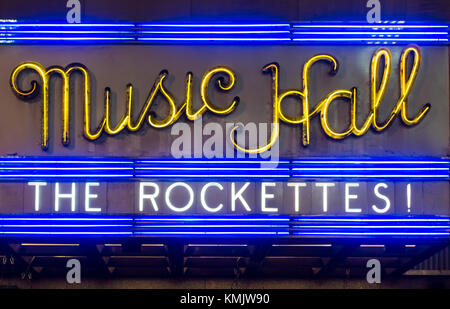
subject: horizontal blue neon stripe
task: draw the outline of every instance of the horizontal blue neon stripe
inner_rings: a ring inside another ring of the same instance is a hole
[[[135,170],[136,177],[149,178],[193,178],[191,179],[212,178],[228,179],[247,178],[256,179],[260,178],[265,179],[288,179],[291,173],[289,161],[285,160],[280,160],[275,162],[258,160],[227,160],[220,159],[216,160],[137,160]]]
[[[450,238],[450,218],[446,217],[424,216],[390,216],[342,217],[308,216],[300,217],[251,215],[245,216],[153,216],[127,215],[118,216],[110,215],[75,215],[6,215],[0,216],[0,235],[21,237],[26,236],[89,236],[93,237],[102,236],[118,237],[143,236],[176,236],[180,237],[195,236],[209,236],[232,237],[242,236],[255,237],[259,236],[274,237],[282,236],[299,237],[370,237],[383,236],[387,237],[430,238],[441,237]]]
[[[448,24],[416,24],[394,23],[365,24],[345,23],[210,23],[144,23],[140,24],[128,23],[89,23],[83,24],[0,22],[0,44],[30,44],[42,42],[52,44],[62,43],[67,44],[168,44],[184,44],[188,43],[207,44],[250,44],[254,43],[269,44],[406,44],[412,43],[448,45]]]
[[[337,32],[377,32],[381,31],[386,32],[401,32],[399,33],[408,32],[440,32],[447,31],[448,27],[448,24],[437,24],[415,23],[371,23],[373,24],[365,23],[355,23],[351,22],[343,23],[335,22],[337,23],[330,23],[322,22],[318,23],[312,22],[310,23],[294,23],[290,26],[293,28],[293,32],[330,32],[328,31]]]
[[[0,181],[46,181],[95,180],[111,180],[132,181],[142,179],[190,179],[194,180],[211,179],[218,179],[227,181],[251,179],[252,181],[265,180],[301,180],[327,179],[347,181],[352,179],[379,180],[405,180],[444,181],[449,179],[450,161],[446,158],[425,158],[419,159],[411,158],[381,159],[377,158],[366,159],[307,158],[300,160],[281,160],[275,161],[247,159],[230,160],[222,159],[202,160],[184,159],[177,160],[171,159],[140,159],[65,157],[6,157],[0,159]]]
[[[436,225],[436,223],[430,223],[433,224],[429,226],[417,225],[410,221],[407,225],[400,226],[395,224],[389,225],[368,224],[363,226],[357,225],[339,225],[332,226],[324,224],[308,225],[292,225],[292,235],[301,236],[330,237],[375,237],[379,236],[394,237],[450,237],[450,228],[449,224]]]
[[[229,216],[224,215],[220,216],[212,216],[214,217],[208,216],[139,216],[134,219],[140,221],[175,221],[179,220],[196,221],[200,220],[203,221],[224,221],[222,220],[229,221],[227,220],[234,221],[239,221],[243,220],[250,221],[288,221],[291,219],[287,216]]]
[[[338,179],[385,179],[398,180],[402,179],[445,180],[449,178],[450,165],[448,159],[424,158],[423,160],[407,159],[358,159],[354,160],[348,159],[314,159],[292,160],[292,178],[297,178]]]
[[[332,24],[328,23],[319,24],[305,23],[292,24],[292,39],[294,43],[303,44],[359,44],[394,45],[415,43],[422,44],[448,44],[448,25],[413,24],[409,24],[393,22],[393,23],[360,24],[352,23],[336,23]]]
[[[303,236],[328,237],[374,237],[378,236],[401,237],[450,237],[450,218],[430,217],[388,217],[384,216],[380,217],[357,217],[353,218],[345,217],[310,217],[306,216],[292,219],[291,231],[292,235]]]
[[[348,236],[361,237],[378,236],[401,237],[407,237],[405,236],[414,237],[419,237],[417,236],[426,237],[432,237],[441,236],[446,237],[450,236],[450,232],[441,232],[433,233],[425,232],[427,233],[413,232],[401,232],[397,233],[393,232],[294,232],[293,235],[306,236],[312,236],[335,237],[344,237]]]
[[[174,216],[150,216],[136,218],[135,233],[138,235],[169,235],[173,236],[194,235],[221,235],[225,236],[242,235],[274,235],[289,235],[290,218],[285,216],[268,217],[268,216],[255,217],[256,216],[217,216],[213,217],[207,216],[204,217],[200,216],[182,216],[178,217]]]
[[[8,158],[0,158],[0,180],[4,181],[19,180],[42,180],[75,179],[85,179],[95,180],[110,179],[108,180],[120,179],[126,180],[134,178],[134,161],[127,159],[88,158],[79,157],[75,158],[62,157],[44,158],[23,157],[19,158],[12,157]]]
[[[177,23],[173,24],[167,23],[142,23],[137,25],[137,27],[148,28],[157,28],[159,29],[168,27],[169,28],[188,28],[186,29],[193,28],[225,28],[223,29],[232,28],[253,28],[251,29],[258,28],[285,28],[290,29],[290,23],[242,23],[238,24],[228,23],[215,23],[203,24],[181,23]]]
[[[406,229],[410,228],[419,229],[436,229],[449,228],[449,226],[447,225],[432,225],[428,226],[406,225],[398,225],[400,226],[395,225],[389,226],[391,225],[380,225],[362,226],[342,225],[294,225],[293,228],[298,228],[305,229],[307,228],[312,229],[316,228],[325,229],[377,229]]]
[[[125,236],[131,236],[133,233],[133,218],[128,216],[85,216],[74,214],[73,216],[67,215],[20,215],[0,216],[0,235],[36,235],[43,235],[52,236],[64,235],[68,236],[72,235],[99,236],[105,235],[116,236],[120,235]]]
[[[210,231],[191,232],[179,231],[165,231],[161,232],[153,231],[147,232],[135,232],[136,235],[152,235],[156,236],[160,235],[163,236],[163,235],[167,236],[171,235],[178,236],[187,236],[198,235],[203,236],[214,235],[219,236],[217,235],[226,236],[239,236],[244,235],[248,236],[263,235],[267,235],[265,236],[272,235],[272,236],[279,235],[289,235],[289,232],[268,232],[262,231],[258,232],[246,232],[224,231],[220,232]]]
[[[411,218],[411,217],[406,218],[398,217],[366,218],[350,217],[299,217],[297,218],[293,218],[293,221],[304,222],[344,222],[348,224],[347,222],[354,222],[358,224],[363,223],[363,222],[368,223],[383,222],[387,222],[404,224],[406,222],[412,223],[421,222],[443,222],[449,224],[450,222],[450,218],[428,217]]]

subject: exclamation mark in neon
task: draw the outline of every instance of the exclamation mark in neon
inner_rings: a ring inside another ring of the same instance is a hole
[[[412,212],[411,211],[411,184],[408,184],[407,187],[407,203],[408,213]]]

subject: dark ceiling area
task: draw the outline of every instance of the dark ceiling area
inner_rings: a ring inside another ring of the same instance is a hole
[[[280,1],[266,0],[227,0],[154,0],[150,1],[134,0],[81,0],[82,22],[111,21],[152,22],[178,22],[231,21],[235,22],[256,21],[281,21],[285,22],[304,21],[365,21],[368,10],[367,5],[367,0],[284,0]],[[381,19],[391,21],[403,20],[409,22],[450,22],[450,9],[447,0],[390,0],[381,2]],[[54,0],[31,1],[27,0],[0,0],[0,18],[47,22],[56,21],[65,21],[67,9],[66,1]]]
[[[377,258],[383,264],[383,276],[393,277],[400,276],[413,267],[445,247],[446,242],[438,241],[403,240],[384,242],[358,239],[342,241],[329,239],[276,241],[272,239],[217,239],[208,241],[199,238],[183,239],[176,238],[156,240],[152,239],[97,241],[89,240],[75,241],[49,240],[29,241],[2,241],[0,249],[0,273],[3,279],[10,278],[34,279],[41,278],[64,277],[67,272],[66,264],[69,259],[78,259],[81,264],[84,278],[122,278],[139,277],[172,278],[216,277],[235,278],[282,277],[309,278],[360,278],[365,277],[367,270],[366,264],[369,259]]]

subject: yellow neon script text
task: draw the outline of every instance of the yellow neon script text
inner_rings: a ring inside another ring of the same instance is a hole
[[[273,124],[271,136],[266,145],[253,149],[247,149],[237,144],[234,139],[235,126],[230,133],[230,139],[236,148],[246,153],[261,153],[270,149],[278,139],[280,130],[280,120],[286,123],[302,125],[302,145],[307,146],[310,142],[310,122],[313,116],[319,115],[322,128],[326,135],[334,139],[342,139],[352,134],[359,136],[364,135],[371,127],[377,131],[385,130],[398,114],[405,125],[416,125],[428,112],[431,106],[427,103],[415,117],[408,118],[408,98],[418,73],[421,56],[419,48],[415,46],[408,46],[402,53],[400,61],[400,97],[386,122],[380,124],[377,118],[377,111],[385,95],[392,68],[392,57],[388,48],[380,48],[373,54],[370,71],[370,112],[362,126],[358,128],[356,119],[358,102],[357,101],[357,88],[336,90],[330,93],[322,100],[316,104],[310,100],[310,71],[316,62],[327,62],[330,66],[330,74],[335,75],[340,67],[337,61],[332,55],[320,54],[312,57],[303,65],[301,89],[291,89],[280,91],[279,78],[280,66],[276,63],[267,64],[263,69],[263,73],[270,74],[272,87]],[[227,107],[221,108],[214,105],[209,96],[209,86],[213,81],[218,90],[224,92],[231,91],[236,83],[236,74],[232,69],[225,66],[213,67],[204,74],[201,81],[200,90],[202,105],[194,112],[193,107],[193,73],[187,73],[185,83],[185,100],[178,108],[173,96],[165,87],[164,82],[168,75],[168,71],[162,71],[156,79],[145,103],[139,112],[137,119],[133,118],[133,85],[127,85],[126,109],[122,118],[115,126],[111,122],[111,90],[106,87],[104,95],[105,115],[95,130],[91,130],[91,83],[88,69],[81,64],[72,64],[65,68],[53,66],[46,69],[40,64],[35,62],[23,62],[12,71],[10,82],[14,93],[22,99],[34,98],[42,91],[41,148],[47,150],[49,141],[49,96],[50,80],[52,76],[60,76],[63,81],[62,126],[62,143],[66,146],[70,144],[69,127],[69,108],[70,78],[73,72],[82,73],[84,84],[83,102],[84,106],[84,136],[89,140],[97,140],[104,132],[109,135],[116,135],[123,131],[136,132],[147,122],[149,126],[156,128],[164,128],[176,122],[184,113],[187,119],[193,121],[208,111],[220,115],[227,115],[235,109],[240,98],[236,96]],[[328,119],[328,111],[331,104],[338,99],[349,101],[351,114],[349,126],[344,132],[338,132],[330,126]],[[301,103],[302,113],[296,117],[289,117],[283,112],[282,103],[288,97],[296,98]],[[30,90],[22,90],[18,84],[19,75],[26,70],[33,71],[39,75],[42,86],[36,81],[32,81]],[[157,96],[161,96],[168,106],[168,114],[161,119],[151,109]],[[408,59],[412,59],[412,66],[408,73]]]
[[[313,116],[320,115],[321,126],[326,135],[333,139],[342,139],[352,134],[356,136],[364,135],[372,126],[375,131],[382,131],[387,128],[398,113],[404,124],[409,126],[417,124],[423,119],[430,109],[430,104],[426,104],[414,118],[408,118],[408,106],[407,99],[418,73],[421,56],[419,48],[415,46],[408,46],[402,53],[400,61],[400,97],[386,122],[381,125],[377,119],[377,111],[382,101],[386,91],[392,68],[392,56],[388,48],[379,48],[372,57],[370,73],[371,106],[369,114],[362,126],[358,128],[356,119],[357,111],[357,89],[353,88],[349,90],[344,89],[336,90],[330,93],[322,100],[313,106],[310,101],[310,81],[309,77],[312,65],[320,61],[330,64],[330,75],[336,74],[339,66],[337,61],[332,55],[320,54],[311,58],[305,63],[302,73],[302,89],[290,89],[280,92],[279,88],[279,66],[276,62],[263,67],[263,73],[270,73],[272,78],[273,123],[271,136],[266,145],[251,149],[245,148],[237,144],[234,138],[234,132],[238,129],[237,125],[231,130],[229,138],[236,148],[247,153],[261,153],[271,148],[277,140],[279,135],[279,126],[280,120],[290,124],[302,124],[302,145],[307,146],[310,142],[310,121]],[[328,119],[328,110],[330,106],[337,99],[343,99],[350,102],[350,122],[348,128],[343,132],[338,132],[330,126]],[[303,113],[294,119],[283,114],[282,103],[286,97],[296,97],[301,103]],[[408,76],[407,63],[409,57],[413,57],[413,63]],[[382,82],[378,83],[380,73]],[[381,64],[384,59],[384,65]]]
[[[213,78],[217,75],[217,87],[222,91],[229,91],[234,87],[236,79],[235,74],[231,69],[224,66],[215,67],[207,71],[201,81],[201,93],[202,105],[197,111],[193,111],[192,98],[192,73],[187,73],[186,84],[186,95],[184,104],[177,110],[177,106],[173,97],[163,84],[168,74],[168,71],[162,71],[157,78],[149,95],[135,122],[133,118],[133,87],[130,83],[127,87],[127,102],[125,114],[116,126],[112,126],[111,122],[110,97],[111,92],[110,88],[105,88],[105,115],[95,131],[91,131],[91,102],[90,98],[91,84],[87,68],[80,64],[72,64],[65,69],[58,67],[52,67],[45,69],[41,64],[33,62],[24,62],[14,69],[11,75],[10,83],[14,93],[23,99],[30,99],[35,97],[39,94],[40,86],[37,81],[31,81],[31,90],[22,90],[18,85],[18,77],[24,70],[31,70],[38,74],[43,84],[42,97],[41,149],[47,150],[49,141],[49,87],[51,75],[59,75],[63,80],[62,124],[63,132],[62,142],[66,147],[69,143],[69,109],[70,77],[73,72],[77,71],[82,73],[84,80],[84,136],[89,140],[97,140],[103,132],[111,135],[115,135],[126,129],[131,132],[138,131],[143,125],[146,119],[149,125],[156,128],[163,128],[169,126],[179,119],[184,109],[189,120],[195,120],[208,110],[216,114],[228,114],[234,110],[240,98],[236,97],[228,107],[222,109],[213,105],[208,93],[208,88]],[[158,95],[162,96],[169,106],[169,113],[163,120],[158,120],[150,109]]]

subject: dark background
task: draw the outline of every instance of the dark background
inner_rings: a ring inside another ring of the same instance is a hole
[[[92,21],[129,21],[133,22],[170,21],[286,21],[365,21],[368,8],[365,7],[368,0],[245,0],[127,0],[81,0],[82,22]],[[450,8],[448,0],[381,0],[381,20],[396,20],[438,22],[448,22],[450,18]],[[10,18],[23,20],[66,21],[66,0],[0,0],[0,18]]]

